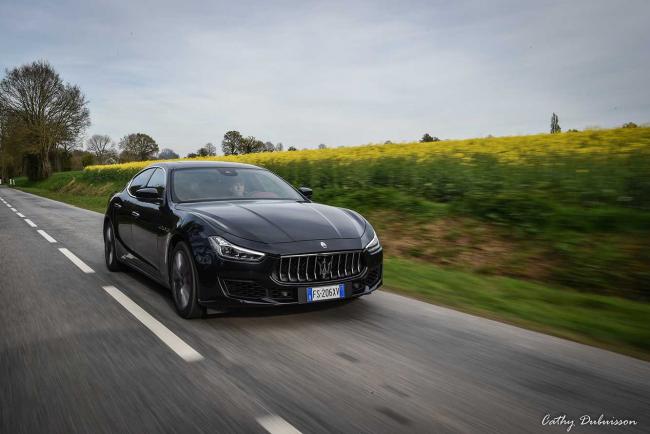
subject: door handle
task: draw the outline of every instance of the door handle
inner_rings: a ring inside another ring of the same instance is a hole
[[[118,209],[122,208],[122,205],[118,203],[114,203],[114,207]]]
[[[138,218],[141,215],[138,212],[134,211],[133,212],[132,210],[131,215],[134,217]]]

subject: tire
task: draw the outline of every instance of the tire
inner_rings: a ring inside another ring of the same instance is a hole
[[[105,260],[107,268],[111,271],[115,272],[123,270],[123,266],[117,257],[115,233],[111,220],[107,220],[104,226],[104,234]]]
[[[185,319],[199,318],[205,315],[205,308],[198,304],[197,283],[197,274],[192,258],[191,252],[184,242],[179,242],[175,246],[172,252],[170,260],[170,285],[172,292],[172,296],[178,314]]]

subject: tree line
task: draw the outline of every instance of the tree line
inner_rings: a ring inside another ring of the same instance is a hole
[[[45,179],[55,171],[79,169],[91,164],[112,164],[122,162],[180,158],[179,154],[168,148],[161,149],[150,135],[140,132],[125,135],[116,144],[109,135],[95,134],[84,141],[84,133],[91,124],[88,101],[78,86],[66,83],[47,61],[40,60],[8,70],[0,82],[0,178],[7,178],[25,174],[31,180]],[[239,155],[257,152],[277,152],[285,150],[283,144],[260,140],[253,136],[244,136],[235,130],[225,133],[221,146],[224,155]],[[208,143],[194,152],[190,152],[187,157],[200,157],[215,156],[217,152],[216,145]],[[296,151],[296,147],[290,146],[287,151]]]
[[[23,174],[34,180],[46,179],[53,171],[79,169],[91,164],[111,164],[123,162],[180,158],[179,154],[169,148],[160,149],[157,143],[150,135],[139,132],[125,135],[115,144],[109,135],[94,134],[84,143],[84,132],[91,125],[87,99],[78,86],[66,83],[47,61],[36,61],[6,71],[5,77],[0,82],[0,179]],[[220,146],[223,155],[239,155],[261,152],[279,152],[284,150],[283,144],[263,141],[253,136],[244,136],[239,131],[233,130],[225,133]],[[195,151],[187,154],[189,158],[217,156],[217,147],[210,142]],[[552,113],[550,131],[553,135],[562,132],[557,114]],[[441,141],[438,137],[425,133],[419,141],[424,143]],[[634,122],[623,124],[623,128],[637,128]],[[295,146],[289,146],[286,151],[296,151]],[[318,149],[328,148],[325,144],[319,144]],[[577,132],[574,128],[566,132]]]

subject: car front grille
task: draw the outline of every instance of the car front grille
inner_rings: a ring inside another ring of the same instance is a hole
[[[277,273],[277,280],[284,283],[303,283],[320,282],[352,277],[362,274],[365,270],[365,265],[363,259],[362,251],[352,251],[348,252],[326,253],[285,256],[281,257]]]

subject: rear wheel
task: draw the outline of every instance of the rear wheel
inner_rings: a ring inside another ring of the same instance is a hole
[[[111,221],[107,220],[104,230],[104,238],[105,256],[105,260],[107,268],[111,271],[120,271],[124,268],[117,258],[115,234],[113,226]]]
[[[206,309],[198,304],[197,287],[197,275],[189,249],[184,242],[179,242],[172,251],[170,269],[170,275],[172,294],[177,311],[180,316],[187,319],[200,317],[204,315]]]

